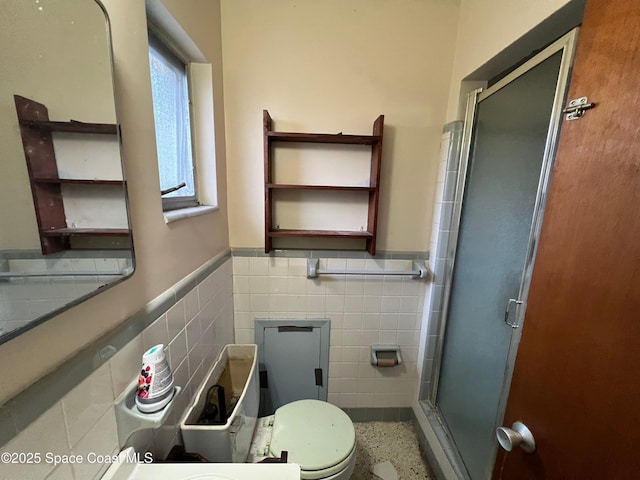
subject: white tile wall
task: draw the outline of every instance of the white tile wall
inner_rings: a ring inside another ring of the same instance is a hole
[[[11,441],[1,448],[0,452],[40,452],[43,460],[35,465],[1,465],[0,480],[31,479],[35,480],[46,479],[84,480],[100,478],[109,465],[99,463],[88,463],[88,454],[113,455],[119,450],[114,401],[136,377],[143,352],[157,342],[169,343],[170,360],[176,383],[184,388],[167,422],[159,429],[141,431],[133,435],[128,442],[140,451],[153,451],[156,458],[164,458],[173,445],[180,442],[178,422],[208,369],[225,344],[233,343],[232,261],[228,260],[146,329],[42,415]],[[81,455],[85,461],[80,464],[62,464],[57,466],[44,461],[46,452],[62,455]]]
[[[423,359],[424,368],[421,374],[421,398],[425,398],[431,387],[433,365],[435,357],[436,343],[438,336],[438,326],[439,312],[442,307],[443,276],[447,254],[446,236],[452,227],[450,217],[455,205],[455,190],[453,186],[457,180],[458,158],[461,130],[456,133],[451,131],[444,132],[441,138],[439,164],[431,234],[429,267],[431,271],[436,273],[435,279],[426,288],[419,352],[419,358]]]
[[[114,394],[113,390],[110,365],[105,363],[64,397],[61,402],[69,444],[73,448],[77,447],[80,442],[97,422],[113,405]]]
[[[47,452],[53,455],[70,454],[70,447],[66,431],[64,418],[60,402],[58,402],[41,416],[38,420],[30,425],[18,436],[2,448],[2,452],[19,453],[40,453],[42,461],[38,463],[25,465],[17,463],[8,464],[4,462],[0,471],[0,480],[10,480],[24,478],[36,479],[45,478],[53,470],[54,466],[44,461],[44,457]]]
[[[236,343],[255,343],[253,322],[257,318],[327,318],[331,319],[328,401],[342,407],[409,407],[415,398],[418,379],[416,366],[420,325],[426,282],[407,277],[385,276],[326,275],[315,279],[306,279],[306,259],[278,257],[233,257],[233,273]],[[375,260],[330,258],[320,260],[320,268],[382,270],[412,270],[412,260]],[[404,365],[394,368],[374,368],[369,364],[370,348],[374,344],[401,344]]]
[[[3,264],[7,272],[18,273],[51,272],[51,277],[46,278],[40,277],[14,278],[0,283],[0,333],[6,333],[22,326],[34,319],[66,304],[80,296],[95,290],[106,283],[112,282],[115,277],[89,276],[55,276],[56,273],[112,271],[117,271],[123,269],[132,262],[124,258],[82,258],[76,259],[65,258],[52,260],[38,259],[5,259]]]

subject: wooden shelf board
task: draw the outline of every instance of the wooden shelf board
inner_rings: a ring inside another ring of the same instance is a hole
[[[129,229],[103,228],[59,228],[61,229],[44,230],[39,233],[43,236],[49,237],[84,236],[130,236],[131,233]]]
[[[325,134],[312,133],[284,132],[267,131],[266,135],[269,140],[284,142],[315,143],[342,144],[349,144],[372,145],[377,143],[381,140],[380,136],[362,135]]]
[[[122,186],[125,182],[122,180],[110,180],[88,179],[74,179],[52,178],[48,178],[34,177],[32,180],[37,183],[65,184],[92,185],[105,185]]]
[[[374,237],[370,232],[363,231],[337,230],[307,230],[285,229],[280,229],[278,230],[271,230],[266,234],[270,237],[289,237],[293,238],[297,237],[332,238],[347,238],[366,239]]]
[[[264,185],[269,189],[273,189],[306,190],[316,190],[339,191],[357,191],[368,192],[375,191],[376,187],[348,186],[320,185],[311,185],[289,184],[275,184],[271,183]]]
[[[55,132],[85,133],[104,134],[117,134],[117,124],[88,123],[75,121],[65,122],[54,121],[34,120],[20,120],[20,125],[33,128]]]

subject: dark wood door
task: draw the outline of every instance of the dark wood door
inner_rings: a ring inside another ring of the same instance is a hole
[[[494,471],[494,479],[590,479],[615,480],[640,478],[640,248],[640,0],[588,0],[575,59],[569,94],[570,99],[585,96],[598,105],[580,120],[564,121],[538,251],[504,425],[520,420],[531,429],[537,443],[537,451],[529,455],[518,449],[510,453],[499,452]]]

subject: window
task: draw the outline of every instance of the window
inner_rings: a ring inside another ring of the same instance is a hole
[[[156,139],[163,207],[164,211],[196,206],[198,202],[196,197],[195,170],[192,148],[189,93],[187,71],[187,65],[163,44],[153,33],[149,31],[149,54]]]

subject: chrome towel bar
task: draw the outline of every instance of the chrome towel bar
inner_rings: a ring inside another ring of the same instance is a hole
[[[406,271],[392,270],[341,270],[319,269],[319,259],[316,258],[312,259],[307,259],[307,278],[318,278],[319,275],[377,275],[400,276],[411,276],[412,279],[424,279],[428,277],[429,271],[424,265],[424,261],[413,261],[413,270]]]
[[[5,278],[16,278],[39,277],[59,277],[70,276],[68,277],[77,276],[125,276],[133,272],[132,268],[127,268],[120,271],[76,271],[68,272],[70,271],[60,272],[51,271],[29,272],[0,272],[0,279]]]

